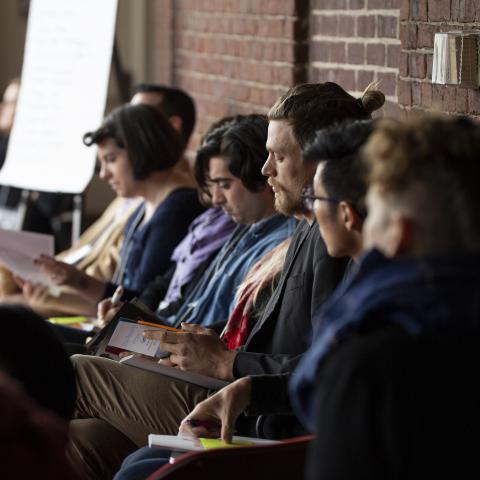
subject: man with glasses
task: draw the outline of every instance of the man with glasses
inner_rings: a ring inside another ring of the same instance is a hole
[[[317,132],[314,141],[308,145],[304,152],[304,158],[306,162],[318,163],[313,184],[306,187],[302,195],[305,208],[314,213],[322,238],[326,245],[328,253],[333,257],[343,257],[347,256],[357,261],[362,252],[362,228],[366,213],[365,203],[366,185],[364,168],[358,157],[361,147],[365,144],[373,130],[373,125],[371,121],[356,121],[338,125],[329,129]]]

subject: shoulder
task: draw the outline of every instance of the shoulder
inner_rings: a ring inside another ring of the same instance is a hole
[[[153,224],[161,222],[167,218],[175,219],[177,223],[187,219],[189,223],[197,216],[204,211],[204,207],[199,202],[197,191],[192,188],[183,188],[172,191],[167,197],[156,209],[152,217],[151,222]]]
[[[269,228],[264,230],[264,236],[266,240],[275,243],[282,241],[289,237],[293,235],[296,229],[297,222],[294,218],[290,218],[279,215],[275,218],[274,218],[270,224]]]
[[[192,201],[196,205],[200,205],[198,194],[197,190],[193,188],[187,187],[183,187],[173,190],[165,199],[161,205],[169,207],[188,207],[192,208]]]

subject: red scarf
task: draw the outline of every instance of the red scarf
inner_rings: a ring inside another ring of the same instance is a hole
[[[229,319],[223,337],[229,349],[233,350],[242,346],[245,342],[250,331],[251,320],[251,316],[253,308],[253,301],[256,285],[250,283],[245,289]]]

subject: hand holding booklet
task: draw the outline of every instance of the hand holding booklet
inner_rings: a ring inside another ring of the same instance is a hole
[[[152,340],[144,338],[143,333],[156,328],[158,329],[167,328],[160,325],[156,326],[143,321],[133,322],[127,319],[121,318],[116,327],[109,341],[108,345],[126,351],[137,353],[151,357],[161,358],[163,353],[160,349],[158,340]]]
[[[89,352],[93,355],[107,357],[113,360],[117,360],[125,365],[146,370],[175,379],[194,384],[203,388],[219,390],[230,383],[219,379],[169,366],[159,364],[157,359],[166,357],[159,347],[159,341],[143,338],[143,332],[156,329],[183,332],[183,331],[161,323],[161,320],[157,318],[153,312],[146,311],[145,307],[136,304],[132,301],[124,304],[107,327],[101,330],[88,345]],[[119,357],[129,351],[132,355],[121,358]],[[143,355],[141,357],[135,354]]]
[[[4,230],[0,229],[0,264],[4,265],[15,274],[26,280],[52,286],[51,282],[46,275],[42,273],[40,269],[34,265],[33,260],[43,254],[54,256],[54,241],[53,236],[29,232]]]

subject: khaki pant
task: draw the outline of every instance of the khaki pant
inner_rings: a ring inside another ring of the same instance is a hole
[[[78,397],[75,415],[76,419],[71,422],[71,441],[70,456],[85,479],[99,480],[111,479],[118,470],[124,457],[138,448],[147,444],[148,433],[167,434],[177,434],[180,421],[192,410],[194,406],[208,396],[208,390],[194,385],[99,357],[76,355],[71,357],[76,373],[78,385]]]

